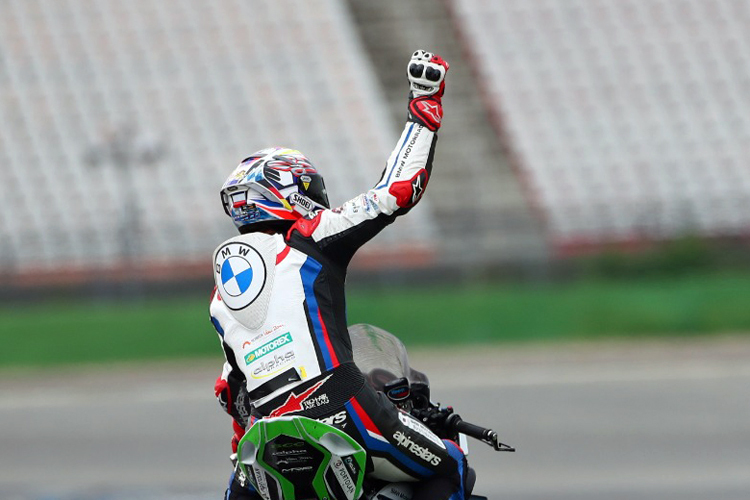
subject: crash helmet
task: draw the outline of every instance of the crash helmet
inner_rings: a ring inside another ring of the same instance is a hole
[[[252,229],[253,225],[274,221],[288,221],[292,222],[304,217],[312,217],[317,211],[330,207],[323,178],[309,160],[299,151],[281,147],[275,147],[261,150],[242,160],[223,185],[221,191],[221,200],[225,211],[233,220],[236,227],[242,232]]]

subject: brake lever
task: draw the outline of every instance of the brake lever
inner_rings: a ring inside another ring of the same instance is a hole
[[[463,421],[459,415],[452,413],[447,417],[446,422],[449,428],[454,429],[459,432],[467,435],[487,444],[497,451],[515,452],[516,449],[499,441],[496,431]]]
[[[492,446],[495,451],[510,452],[515,452],[516,450],[515,448],[503,443],[498,441],[498,437],[496,431],[490,431],[487,436],[487,437],[482,439],[482,441],[491,446]]]

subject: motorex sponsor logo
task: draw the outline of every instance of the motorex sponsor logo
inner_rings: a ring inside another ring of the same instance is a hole
[[[291,334],[288,332],[277,337],[248,353],[245,357],[246,364],[250,364],[256,360],[270,353],[291,342],[292,340]]]

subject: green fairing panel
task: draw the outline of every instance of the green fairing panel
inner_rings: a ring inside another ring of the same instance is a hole
[[[366,452],[357,442],[341,430],[324,423],[301,416],[293,416],[258,420],[244,435],[238,446],[239,466],[265,500],[298,500],[314,498],[321,500],[355,500],[361,496],[366,462]]]

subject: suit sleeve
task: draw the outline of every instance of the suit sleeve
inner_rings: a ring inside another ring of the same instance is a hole
[[[420,123],[409,121],[405,126],[397,144],[389,157],[381,177],[374,187],[334,209],[321,211],[314,218],[299,220],[293,228],[292,235],[296,229],[302,236],[312,238],[322,250],[346,265],[359,247],[371,239],[398,216],[406,214],[421,199],[431,174],[432,164],[437,137],[436,133]]]
[[[216,397],[223,410],[231,416],[235,422],[244,428],[248,424],[250,416],[250,400],[246,386],[246,379],[243,373],[236,363],[236,358],[233,351],[223,339],[224,331],[218,319],[219,308],[214,309],[214,304],[216,297],[216,288],[211,297],[210,315],[211,321],[219,337],[225,359],[221,374],[216,380],[214,389]]]

